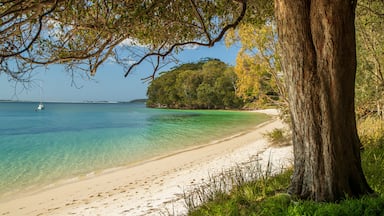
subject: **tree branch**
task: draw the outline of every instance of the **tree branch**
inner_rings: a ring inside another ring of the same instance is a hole
[[[160,48],[158,52],[154,52],[148,53],[145,55],[138,61],[130,66],[124,76],[127,77],[132,70],[146,59],[153,56],[156,56],[164,58],[174,51],[174,49],[178,47],[182,47],[188,45],[196,45],[200,46],[211,47],[215,45],[215,43],[221,40],[229,29],[236,28],[241,21],[244,17],[246,12],[247,6],[247,0],[235,0],[233,1],[239,2],[242,6],[240,14],[234,22],[225,26],[220,32],[217,36],[217,37],[211,40],[210,41],[210,37],[208,37],[209,41],[205,43],[196,41],[192,41],[177,43],[173,44],[168,50],[163,53],[162,54]],[[155,70],[152,76],[157,72]],[[154,67],[157,68],[159,67]]]
[[[54,11],[58,3],[58,0],[55,0],[55,2],[53,6],[47,11],[39,16],[38,21],[38,27],[37,31],[31,40],[28,44],[24,44],[24,42],[23,41],[24,49],[19,50],[19,51],[7,54],[0,53],[0,58],[6,58],[19,55],[20,54],[28,50],[29,50],[39,37],[42,29],[43,24],[42,22],[43,18]]]
[[[191,3],[198,18],[201,24],[202,28],[204,32],[207,37],[208,41],[211,42],[211,38],[209,32],[207,30],[204,20],[202,16],[198,10],[196,5],[194,1],[195,0],[190,0]]]

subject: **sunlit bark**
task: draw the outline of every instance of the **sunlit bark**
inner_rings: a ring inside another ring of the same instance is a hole
[[[292,122],[294,153],[294,172],[289,192],[301,198],[323,201],[331,201],[338,200],[346,196],[355,197],[372,192],[366,181],[362,170],[360,156],[360,142],[357,134],[354,107],[354,88],[356,69],[356,52],[354,19],[355,15],[355,2],[347,0],[324,1],[320,0],[275,0],[279,39],[282,49],[282,63],[287,83]]]

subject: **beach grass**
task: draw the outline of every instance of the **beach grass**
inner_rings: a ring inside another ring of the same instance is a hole
[[[291,136],[287,130],[282,128],[276,128],[272,130],[272,131],[265,134],[264,135],[272,146],[286,146],[291,144]]]
[[[259,169],[258,165],[253,164],[254,168],[249,167],[244,169],[239,168],[235,171],[222,173],[221,177],[211,177],[210,182],[198,187],[193,190],[191,195],[185,195],[186,204],[189,216],[214,215],[287,215],[346,215],[350,216],[371,215],[384,215],[384,128],[381,120],[369,118],[359,122],[359,132],[364,149],[362,152],[362,164],[364,172],[370,185],[376,194],[364,196],[358,199],[348,198],[336,203],[324,203],[302,200],[293,200],[286,192],[289,185],[292,169],[287,169],[277,174]],[[276,131],[269,136],[281,139],[281,133]],[[250,175],[255,179],[251,180],[244,177]],[[236,183],[228,186],[232,182]]]

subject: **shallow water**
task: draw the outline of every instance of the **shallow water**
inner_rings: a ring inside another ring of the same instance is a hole
[[[38,103],[0,103],[0,197],[21,191],[38,188],[60,180],[73,178],[104,170],[127,165],[179,150],[231,136],[253,128],[258,124],[268,119],[267,115],[247,112],[223,111],[183,110],[147,109],[143,103],[91,104],[46,103],[43,111],[34,111]]]

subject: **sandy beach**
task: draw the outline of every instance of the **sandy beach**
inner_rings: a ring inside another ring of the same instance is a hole
[[[263,134],[276,128],[282,128],[286,126],[276,117],[271,120],[258,126],[252,131],[201,146],[174,153],[163,157],[157,158],[127,167],[123,167],[84,177],[63,184],[53,185],[37,192],[22,194],[7,200],[0,200],[0,215],[122,215],[166,215],[170,213],[176,215],[184,215],[186,211],[183,199],[183,192],[192,186],[201,184],[209,177],[235,166],[246,162],[253,158],[257,157],[262,165],[266,166],[268,159],[272,162],[274,169],[291,166],[292,160],[292,146],[278,147],[270,146]],[[275,115],[276,110],[268,110],[263,113]]]

